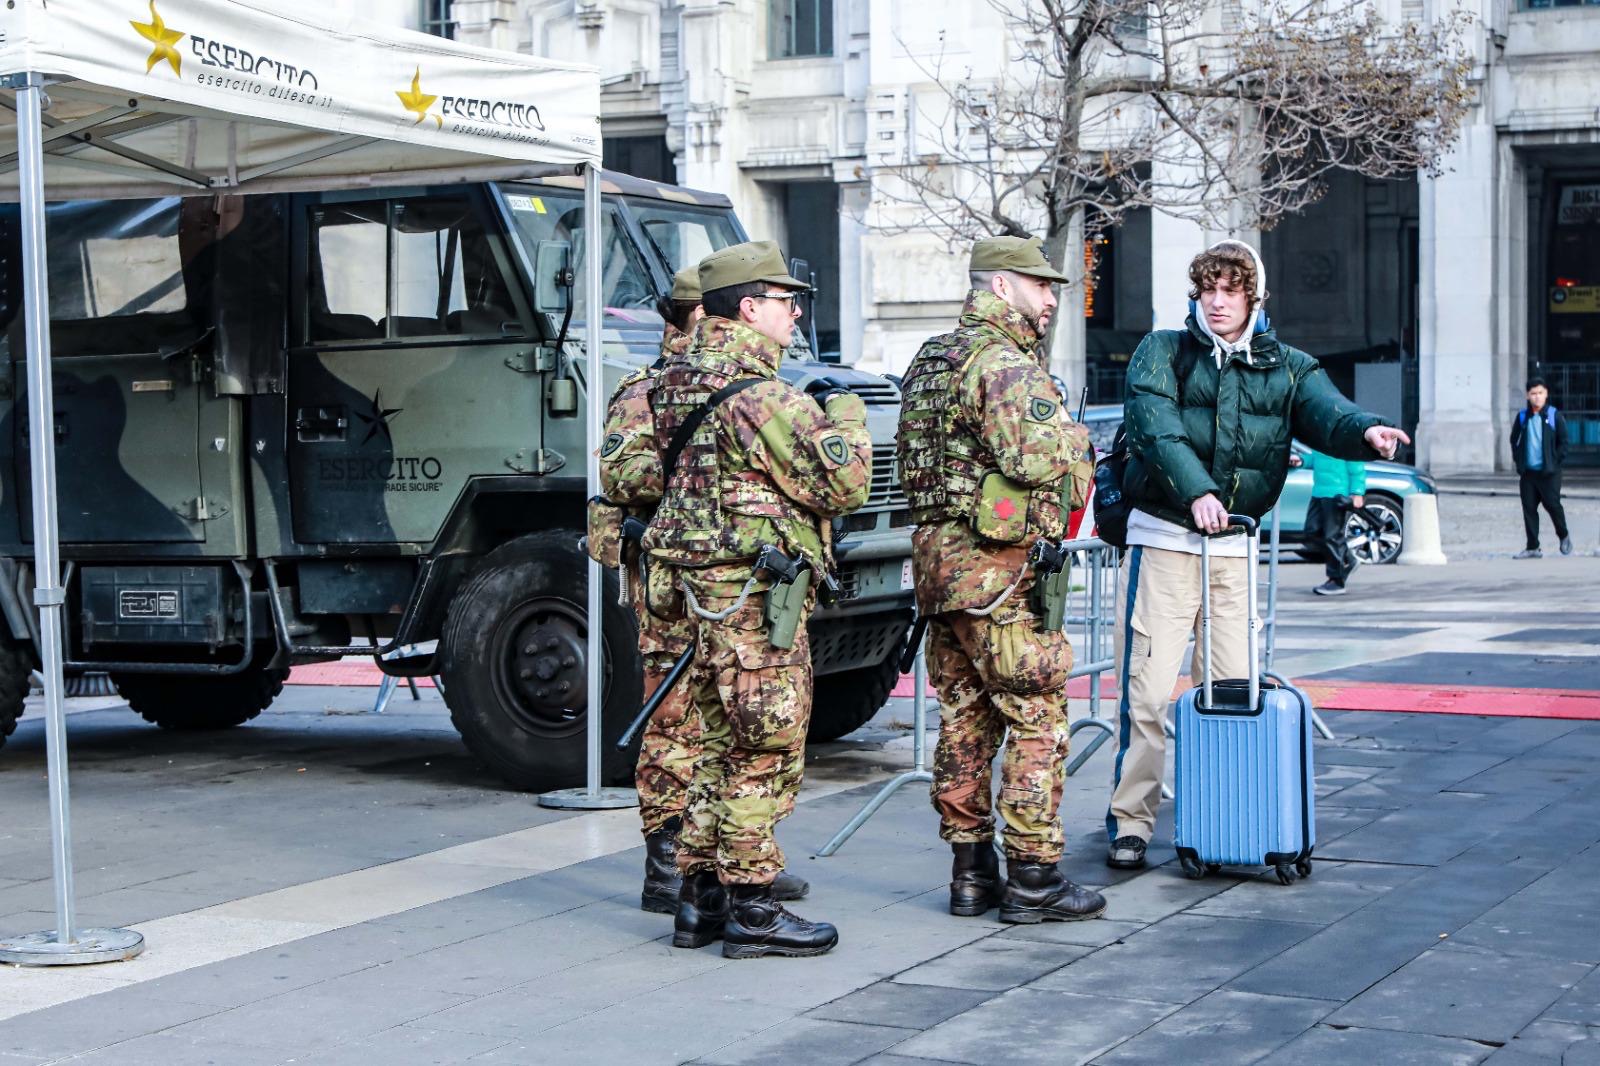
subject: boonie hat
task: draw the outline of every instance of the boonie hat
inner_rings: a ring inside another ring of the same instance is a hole
[[[700,261],[698,268],[698,279],[701,293],[752,282],[761,282],[797,290],[809,290],[810,285],[787,274],[787,267],[777,243],[772,241],[754,241],[731,246],[710,254]]]
[[[998,236],[981,239],[973,245],[969,266],[969,271],[1008,271],[1055,282],[1070,282],[1069,278],[1051,265],[1042,248],[1042,239],[1035,237]]]
[[[690,265],[674,273],[670,299],[680,302],[699,302],[703,296],[699,280],[698,265]]]

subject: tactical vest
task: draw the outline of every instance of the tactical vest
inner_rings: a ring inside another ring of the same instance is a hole
[[[901,384],[902,406],[896,446],[901,484],[910,505],[912,521],[919,525],[972,518],[985,474],[998,471],[996,460],[980,438],[961,421],[955,394],[968,363],[990,342],[982,327],[965,326],[923,344]],[[1027,537],[1059,538],[1065,526],[1060,485],[1028,489]]]
[[[766,518],[774,524],[786,551],[820,559],[824,548],[814,519],[776,489],[764,473],[751,469],[725,470],[717,440],[720,409],[705,420],[685,445],[643,542],[652,556],[682,566],[699,568],[725,563],[753,561],[760,546],[746,534],[750,518]],[[677,364],[660,371],[651,394],[657,448],[663,453],[691,413],[736,378],[700,365]]]

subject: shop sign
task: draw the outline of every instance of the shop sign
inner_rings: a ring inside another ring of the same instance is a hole
[[[1600,224],[1600,184],[1588,184],[1586,185],[1568,185],[1563,188],[1559,202],[1558,225],[1589,225]]]
[[[1576,287],[1556,287],[1550,290],[1549,310],[1553,313],[1576,313],[1593,314],[1600,313],[1600,286],[1578,286]]]

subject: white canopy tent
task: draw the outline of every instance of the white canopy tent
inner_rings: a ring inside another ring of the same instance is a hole
[[[599,248],[599,78],[593,67],[477,48],[272,0],[15,0],[0,11],[0,137],[15,135],[11,148],[0,142],[0,200],[20,201],[29,413],[36,587],[46,722],[57,929],[0,942],[0,960],[44,965],[130,958],[143,946],[139,934],[124,930],[79,930],[74,927],[67,763],[62,699],[62,588],[55,487],[54,426],[46,261],[45,200],[59,200],[309,190],[479,180],[516,175],[532,164],[569,164],[584,169],[586,246]],[[588,632],[589,707],[598,709],[602,651],[598,624]],[[597,330],[586,330],[586,390],[603,383]],[[590,713],[589,794],[599,796],[599,713]],[[584,280],[589,308],[601,307],[600,256],[589,255]],[[600,617],[600,573],[590,563],[589,618]],[[588,403],[589,440],[600,437],[601,402]],[[597,492],[597,461],[589,456],[589,491]]]

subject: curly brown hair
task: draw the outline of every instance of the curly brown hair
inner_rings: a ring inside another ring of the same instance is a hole
[[[1196,301],[1220,279],[1245,292],[1249,299],[1249,306],[1253,311],[1260,301],[1256,294],[1258,278],[1255,261],[1247,250],[1238,245],[1222,244],[1206,250],[1192,260],[1188,272],[1191,283],[1189,298]]]

